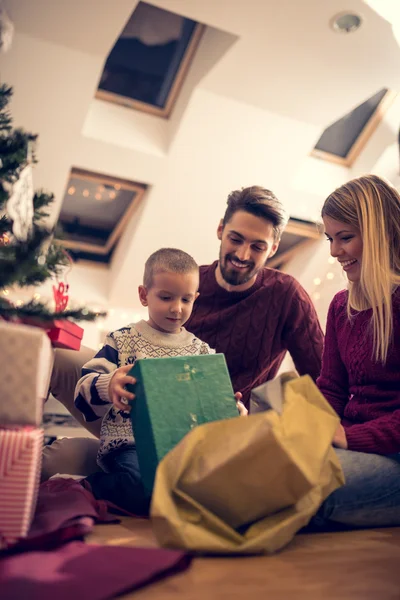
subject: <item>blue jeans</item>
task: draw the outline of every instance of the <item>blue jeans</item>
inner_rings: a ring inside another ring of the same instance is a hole
[[[149,512],[151,498],[146,493],[143,486],[140,472],[136,449],[133,445],[109,453],[102,460],[104,468],[107,472],[96,472],[85,479],[91,486],[93,495],[98,499],[107,500],[124,509],[136,515],[147,516]]]
[[[400,526],[400,455],[386,456],[335,449],[345,476],[345,485],[332,493],[324,502],[310,524],[310,528],[318,530],[335,529],[338,525],[347,528],[360,528],[394,526]]]

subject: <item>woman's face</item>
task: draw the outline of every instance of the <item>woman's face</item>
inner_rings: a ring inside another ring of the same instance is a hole
[[[361,267],[363,247],[363,243],[360,230],[349,224],[324,216],[323,219],[325,230],[325,234],[330,243],[330,248],[331,256],[338,259],[350,282],[359,282],[361,275]]]

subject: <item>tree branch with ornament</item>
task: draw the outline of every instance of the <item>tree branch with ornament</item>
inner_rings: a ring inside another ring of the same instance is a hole
[[[32,173],[33,167],[36,162],[35,147],[37,136],[20,129],[13,129],[11,116],[8,107],[12,94],[12,89],[4,84],[0,86],[0,317],[5,319],[18,318],[26,320],[50,321],[64,319],[92,321],[106,314],[91,311],[86,308],[68,308],[68,285],[63,283],[53,286],[54,308],[36,299],[16,305],[7,297],[11,288],[37,286],[52,278],[58,281],[71,266],[72,260],[62,246],[54,242],[54,228],[49,228],[46,224],[55,196],[44,191],[34,192]]]

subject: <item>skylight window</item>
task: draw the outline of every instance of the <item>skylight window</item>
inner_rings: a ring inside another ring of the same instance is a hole
[[[62,205],[58,224],[62,232],[59,241],[69,252],[75,260],[89,260],[93,262],[106,264],[110,263],[116,245],[142,198],[146,189],[145,185],[125,180],[115,178],[74,168],[68,180]]]
[[[140,1],[107,58],[96,95],[100,99],[120,104],[163,117],[169,117],[205,27],[195,21]]]
[[[352,165],[363,149],[395,98],[396,94],[385,88],[378,92],[338,120],[325,129],[314,148],[311,155],[318,158],[343,165],[348,167]]]

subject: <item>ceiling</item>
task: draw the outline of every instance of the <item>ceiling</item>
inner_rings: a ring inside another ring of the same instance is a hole
[[[327,1],[315,0],[249,0],[245,2],[238,0],[153,0],[153,4],[238,36],[238,41],[231,50],[203,80],[202,87],[221,95],[296,119],[325,126],[383,87],[398,89],[400,82],[399,58],[400,52],[389,24],[375,13],[361,0],[331,0]],[[66,47],[99,56],[104,60],[137,2],[130,0],[56,0],[8,0],[6,4],[18,31]],[[328,24],[332,16],[344,10],[363,16],[363,25],[355,34],[346,35],[335,33]]]
[[[193,254],[200,263],[216,259],[219,245],[215,233],[228,193],[237,187],[258,184],[272,189],[284,203],[292,217],[308,220],[317,218],[324,195],[354,175],[371,170],[397,136],[400,108],[398,103],[351,170],[311,158],[309,153],[325,128],[382,88],[400,91],[400,51],[389,23],[374,13],[362,0],[197,0],[152,0],[152,4],[184,15],[208,26],[174,111],[168,121],[94,99],[105,60],[137,4],[137,0],[3,0],[16,29],[12,49],[1,57],[2,79],[14,87],[12,110],[15,122],[39,134],[38,162],[34,177],[36,186],[50,189],[57,197],[53,220],[57,219],[72,166],[147,185],[146,198],[122,237],[105,286],[104,297],[115,306],[132,306],[144,263],[149,253],[164,245],[178,246]],[[334,33],[329,25],[331,17],[344,10],[361,14],[364,23],[357,32],[347,35]]]

